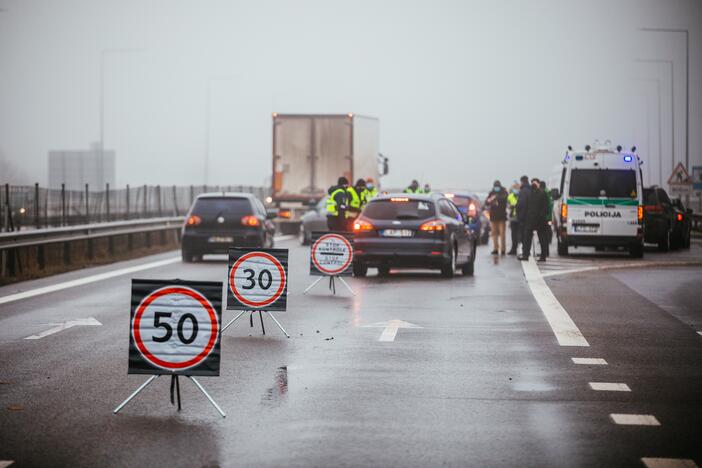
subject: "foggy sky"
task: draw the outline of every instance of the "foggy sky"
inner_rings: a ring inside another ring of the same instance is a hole
[[[99,92],[101,55],[105,66],[105,147],[117,151],[117,184],[203,184],[208,86],[212,96],[209,120],[210,184],[267,184],[271,168],[271,113],[359,113],[380,118],[380,151],[390,158],[391,172],[382,184],[399,188],[415,177],[436,187],[486,189],[496,177],[508,183],[523,174],[546,177],[559,162],[568,144],[581,147],[597,138],[640,147],[646,183],[660,182],[658,146],[662,147],[662,176],[666,180],[674,162],[685,159],[685,43],[683,34],[641,33],[640,26],[690,28],[691,49],[690,164],[702,165],[702,62],[702,1],[592,1],[321,1],[0,0],[0,156],[17,168],[27,182],[47,183],[47,151],[82,149],[99,140]],[[674,60],[675,156],[671,156],[671,77],[667,65],[634,63],[636,57]],[[10,170],[0,168],[0,182],[5,182]],[[115,49],[138,49],[132,52],[101,52]],[[661,113],[658,108],[658,86],[661,91]],[[657,142],[660,118],[662,141]]]

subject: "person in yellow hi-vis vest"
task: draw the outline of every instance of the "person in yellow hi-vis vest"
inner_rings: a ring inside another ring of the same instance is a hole
[[[347,189],[347,200],[348,208],[346,212],[347,230],[352,232],[353,228],[353,223],[360,213],[364,204],[365,197],[364,192],[366,189],[366,182],[362,179],[357,179],[355,186],[349,186]]]
[[[338,179],[337,185],[333,186],[328,189],[328,196],[326,204],[327,216],[327,226],[330,231],[343,232],[346,228],[346,214],[348,206],[347,203],[347,190],[349,183],[345,176]]]
[[[370,201],[371,199],[376,197],[378,194],[378,190],[374,183],[374,179],[370,177],[369,177],[367,178],[366,179],[366,190],[367,192],[366,201]]]

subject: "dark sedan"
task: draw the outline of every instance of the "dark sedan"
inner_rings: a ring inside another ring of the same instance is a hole
[[[673,229],[671,239],[672,246],[676,248],[690,248],[691,234],[692,221],[691,216],[693,212],[691,209],[686,209],[680,199],[677,198],[672,200],[672,204],[674,213],[673,224]]]
[[[275,217],[275,212],[268,213],[261,202],[251,194],[243,193],[209,193],[199,195],[194,202],[186,218],[182,231],[182,257],[184,262],[190,262],[194,260],[200,260],[204,254],[226,254],[230,247],[244,247],[273,248],[275,227],[271,219]]]
[[[450,200],[441,194],[422,195],[414,194],[390,194],[378,197],[370,201],[354,224],[354,258],[353,271],[355,276],[365,276],[369,267],[377,267],[380,275],[387,275],[391,267],[423,268],[440,269],[444,277],[453,277],[458,266],[465,275],[473,275],[476,246],[475,236],[467,225],[468,219]]]

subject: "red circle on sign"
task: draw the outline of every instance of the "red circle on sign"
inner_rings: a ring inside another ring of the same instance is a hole
[[[273,256],[264,252],[250,252],[240,257],[234,264],[230,270],[229,277],[229,283],[230,289],[238,301],[245,305],[252,307],[261,308],[272,304],[278,300],[282,294],[286,284],[286,277],[284,269],[280,262]],[[253,257],[261,257],[270,261],[277,269],[281,279],[279,287],[271,297],[262,301],[252,301],[243,297],[236,287],[234,279],[237,268],[245,261]]]
[[[153,364],[165,368],[173,370],[193,367],[203,361],[210,353],[214,347],[219,333],[219,325],[215,311],[212,305],[203,295],[196,291],[189,288],[175,286],[171,286],[156,290],[143,299],[137,308],[133,321],[132,331],[133,333],[135,344],[143,357]],[[179,294],[188,296],[198,301],[208,313],[211,322],[212,328],[211,336],[203,351],[193,358],[187,361],[176,363],[165,361],[153,355],[146,347],[143,342],[141,337],[140,326],[141,318],[145,310],[152,302],[160,297],[171,294]]]
[[[321,272],[326,273],[332,275],[342,272],[346,270],[353,259],[353,250],[351,245],[345,237],[337,234],[325,234],[320,237],[315,243],[312,248],[311,254],[312,260],[314,264]],[[338,238],[346,245],[349,250],[349,257],[340,269],[331,270],[323,267],[317,262],[316,257],[316,252],[320,242],[328,238]]]

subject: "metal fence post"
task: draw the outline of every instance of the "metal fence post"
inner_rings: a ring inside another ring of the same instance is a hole
[[[146,218],[147,216],[147,187],[146,183],[143,187],[143,217]]]
[[[126,200],[125,219],[129,220],[130,210],[130,187],[128,183],[126,186],[126,191],[125,196]]]
[[[66,224],[66,204],[65,183],[61,183],[61,226],[65,226]]]
[[[192,206],[194,199],[194,186],[192,185],[190,185],[190,206]]]
[[[157,203],[157,207],[158,217],[162,217],[162,213],[161,194],[161,186],[157,184],[156,189]]]
[[[106,213],[106,219],[109,223],[110,219],[110,187],[109,183],[106,183],[105,201]]]
[[[41,228],[40,224],[39,209],[39,184],[35,182],[34,199],[34,222],[35,226],[37,229]]]
[[[85,187],[85,223],[89,225],[89,186],[86,182]]]
[[[179,212],[177,202],[177,190],[176,185],[173,185],[173,200],[174,212],[174,216],[178,216],[179,214]]]

